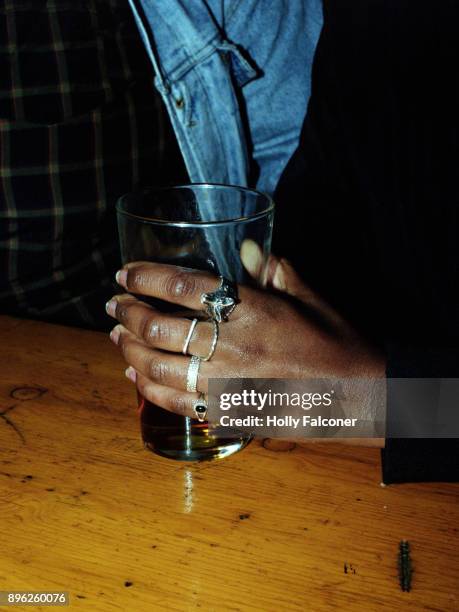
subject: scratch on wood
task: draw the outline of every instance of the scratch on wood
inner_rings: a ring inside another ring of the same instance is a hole
[[[0,418],[9,426],[13,429],[21,440],[23,444],[27,444],[24,436],[20,429],[17,426],[7,415],[10,412],[17,406],[13,405],[0,412]]]

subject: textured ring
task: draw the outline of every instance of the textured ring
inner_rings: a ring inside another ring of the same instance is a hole
[[[204,293],[201,296],[201,302],[205,307],[205,309],[210,318],[220,323],[223,321],[227,321],[229,316],[233,311],[239,302],[236,284],[221,276],[220,277],[220,281],[216,290],[212,292]]]
[[[206,357],[201,358],[202,361],[206,362],[210,360],[214,353],[215,352],[219,336],[219,324],[216,320],[212,319],[213,327],[214,327],[213,334],[212,342],[208,353]]]
[[[196,326],[198,322],[198,318],[194,318],[191,323],[189,331],[184,343],[182,350],[183,355],[187,355],[190,342],[194,332]]]
[[[204,422],[206,418],[208,406],[205,395],[204,393],[201,393],[198,399],[193,402],[193,408],[196,415],[199,421],[200,422]]]
[[[198,374],[201,361],[201,358],[193,355],[190,360],[187,373],[186,390],[189,392],[197,392],[197,386]]]

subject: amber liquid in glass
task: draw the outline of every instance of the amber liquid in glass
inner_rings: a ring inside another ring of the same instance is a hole
[[[226,457],[244,448],[252,438],[246,434],[235,434],[225,437],[222,428],[216,429],[209,426],[208,422],[203,422],[176,414],[158,407],[138,394],[142,439],[146,448],[160,455],[178,460],[189,461],[199,461],[216,459]]]

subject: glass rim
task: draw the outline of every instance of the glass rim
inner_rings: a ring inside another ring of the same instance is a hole
[[[270,195],[261,191],[254,189],[236,185],[215,183],[190,183],[164,187],[148,187],[138,192],[130,192],[119,197],[116,203],[116,210],[118,214],[146,223],[157,225],[162,225],[172,227],[201,227],[222,225],[241,222],[248,222],[262,217],[274,211],[275,207],[274,201]],[[170,191],[179,191],[185,189],[192,189],[197,187],[203,190],[216,188],[224,190],[230,189],[260,197],[266,200],[266,206],[260,211],[254,214],[214,221],[171,221],[163,219],[134,214],[123,209],[123,202],[128,198],[150,193],[158,193]]]

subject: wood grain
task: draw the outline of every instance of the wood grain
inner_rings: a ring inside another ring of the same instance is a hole
[[[0,317],[2,356],[0,383],[0,515],[2,527],[0,573],[0,590],[70,591],[71,607],[97,611],[126,610],[284,611],[361,610],[459,610],[458,485],[416,484],[380,487],[379,450],[347,447],[336,444],[283,445],[269,449],[256,441],[242,452],[221,462],[185,465],[157,457],[142,449],[135,406],[135,391],[123,375],[124,366],[115,348],[103,334]],[[397,543],[405,537],[411,543],[414,573],[411,593],[400,592],[397,576]]]

